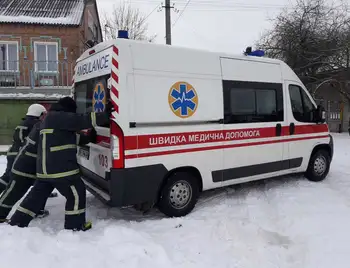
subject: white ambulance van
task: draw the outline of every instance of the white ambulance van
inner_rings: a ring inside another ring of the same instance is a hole
[[[215,188],[294,173],[303,173],[310,181],[321,181],[327,176],[333,154],[333,141],[324,119],[322,107],[317,106],[305,87],[293,71],[282,61],[261,57],[242,55],[238,56],[122,39],[118,39],[99,44],[88,50],[78,59],[74,79],[74,94],[78,107],[78,112],[103,111],[107,101],[113,102],[114,110],[109,126],[97,128],[97,142],[78,148],[77,156],[87,188],[93,194],[110,206],[148,208],[156,206],[167,216],[184,216],[193,209],[201,192]]]

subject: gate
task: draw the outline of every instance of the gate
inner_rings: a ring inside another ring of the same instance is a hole
[[[326,112],[326,121],[328,125],[331,132],[339,132],[339,133],[343,131],[343,109],[344,105],[343,101],[328,101],[321,99],[315,99],[315,101],[318,105],[322,105],[325,108]]]

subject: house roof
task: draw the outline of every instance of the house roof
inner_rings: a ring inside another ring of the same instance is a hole
[[[37,24],[60,25],[80,25],[84,12],[85,4],[85,0],[0,0],[0,23],[18,23]]]

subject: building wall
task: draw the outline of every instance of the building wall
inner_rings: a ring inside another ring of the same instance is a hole
[[[34,103],[39,103],[43,105],[48,109],[53,101],[37,100],[20,100],[0,100],[0,145],[10,145],[12,140],[12,136],[15,128],[21,121],[25,115],[29,106]]]
[[[30,82],[31,80],[32,72],[35,68],[35,53],[34,42],[53,42],[58,44],[58,56],[59,66],[58,64],[59,73],[53,85],[62,86],[69,86],[73,75],[74,66],[77,59],[88,47],[85,42],[94,38],[97,42],[101,42],[102,38],[95,1],[89,1],[86,5],[81,25],[79,26],[64,26],[50,25],[7,23],[0,23],[0,41],[14,41],[18,42],[19,53],[18,55],[20,76],[18,86],[31,86]],[[89,26],[96,30],[95,38]],[[35,87],[39,86],[39,80],[35,80]]]

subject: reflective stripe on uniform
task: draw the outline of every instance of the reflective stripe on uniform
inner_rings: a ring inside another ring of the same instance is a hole
[[[17,175],[24,177],[33,178],[31,179],[36,179],[36,176],[34,174],[30,174],[15,170],[16,169],[12,168],[11,172]]]
[[[50,174],[43,174],[37,173],[37,178],[45,178],[43,179],[47,178],[50,179],[50,178],[54,179],[55,178],[59,178],[66,177],[78,174],[81,171],[78,169],[74,170],[60,173]]]
[[[6,205],[4,204],[0,204],[0,207],[11,209],[12,209],[13,206]]]
[[[17,126],[16,129],[19,129],[19,137],[21,142],[23,143],[24,142],[23,137],[23,130],[27,130],[29,128],[25,126]]]
[[[77,145],[75,144],[67,144],[65,145],[50,147],[50,152],[52,152],[68,149],[76,149],[77,147]]]
[[[37,154],[35,154],[31,153],[27,151],[26,150],[25,155],[30,156],[36,158],[37,156]]]
[[[80,214],[85,213],[86,209],[82,209],[78,210],[70,211],[65,211],[65,215],[76,215]]]
[[[28,137],[26,138],[28,142],[29,143],[33,145],[34,145],[37,143]]]
[[[79,196],[77,191],[75,187],[76,186],[70,186],[71,189],[74,197],[74,206],[73,210],[76,211],[78,210],[79,206]]]
[[[80,139],[80,134],[76,134],[76,144],[79,145]]]
[[[70,186],[71,189],[74,197],[74,206],[72,211],[65,211],[65,215],[76,215],[84,213],[87,210],[85,209],[79,209],[79,196],[75,186]]]
[[[37,215],[33,212],[27,209],[20,206],[17,208],[17,210],[30,216],[33,218]]]
[[[18,152],[7,152],[7,156],[17,156]]]
[[[96,115],[93,111],[91,114],[91,118],[92,126],[95,128],[97,126],[96,121]]]
[[[42,170],[44,174],[47,174],[46,165],[46,133],[43,133],[42,146]]]
[[[9,184],[5,181],[1,179],[0,180],[0,184],[2,184],[6,186]]]
[[[40,134],[52,134],[54,130],[55,129],[42,129],[40,132]]]
[[[54,129],[42,129],[39,133],[43,135],[42,144],[42,170],[44,174],[47,174],[46,163],[46,134],[52,134],[54,131]]]
[[[0,199],[0,204],[3,204],[3,202],[11,192],[13,189],[16,183],[15,179],[14,181],[13,179],[12,181],[9,188],[4,192]]]

